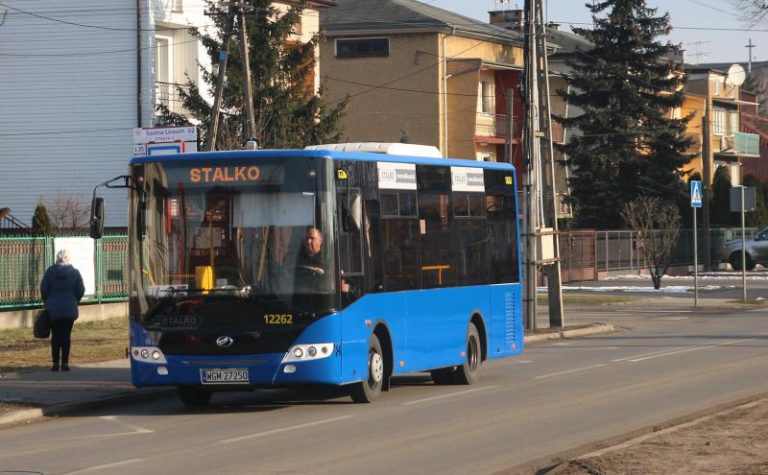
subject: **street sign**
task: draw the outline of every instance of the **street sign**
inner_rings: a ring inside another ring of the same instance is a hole
[[[692,180],[690,183],[691,207],[698,208],[702,207],[702,182],[697,180]]]
[[[730,211],[734,213],[738,213],[742,212],[742,203],[744,204],[743,209],[744,212],[752,212],[756,210],[756,188],[751,186],[733,186],[730,190]],[[743,199],[742,196],[742,190],[743,192]]]

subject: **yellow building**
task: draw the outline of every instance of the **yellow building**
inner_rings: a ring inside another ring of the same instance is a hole
[[[474,160],[503,161],[508,123],[506,92],[513,91],[512,118],[512,153],[519,165],[521,155],[522,105],[518,86],[523,63],[523,38],[520,33],[475,20],[412,0],[347,0],[321,13],[321,28],[324,38],[320,48],[321,81],[326,99],[331,105],[348,98],[350,102],[343,124],[345,139],[351,141],[397,142],[402,141],[437,146],[444,156]]]
[[[711,185],[716,170],[720,167],[728,167],[732,185],[741,185],[742,173],[740,167],[745,161],[759,158],[759,135],[741,132],[741,108],[747,106],[754,108],[754,103],[744,103],[741,88],[745,78],[745,71],[738,65],[700,65],[688,68],[689,79],[686,88],[686,98],[681,111],[682,117],[693,113],[693,117],[688,126],[688,132],[697,144],[691,151],[697,154],[685,170],[699,173],[707,185]]]

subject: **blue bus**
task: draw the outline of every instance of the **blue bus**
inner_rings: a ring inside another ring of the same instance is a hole
[[[138,387],[175,385],[184,405],[206,405],[214,392],[309,384],[344,386],[355,402],[371,402],[389,388],[392,376],[428,371],[436,384],[471,384],[477,380],[482,361],[520,354],[523,349],[520,249],[515,169],[507,164],[407,155],[408,147],[384,147],[384,153],[350,152],[338,146],[295,150],[232,151],[137,157],[130,162],[129,173],[102,185],[129,188],[130,350],[132,383]],[[104,202],[93,192],[91,236],[98,239],[103,231]]]

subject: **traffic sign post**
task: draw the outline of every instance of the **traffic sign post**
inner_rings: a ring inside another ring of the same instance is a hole
[[[698,252],[697,213],[697,209],[702,207],[702,182],[697,180],[692,180],[690,183],[691,205],[693,213],[694,254],[694,306],[698,307]]]

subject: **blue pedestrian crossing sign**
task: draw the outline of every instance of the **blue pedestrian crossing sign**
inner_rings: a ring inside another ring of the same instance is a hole
[[[702,181],[692,180],[690,183],[690,191],[691,207],[698,208],[702,207]]]

